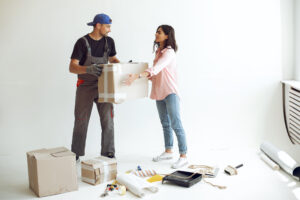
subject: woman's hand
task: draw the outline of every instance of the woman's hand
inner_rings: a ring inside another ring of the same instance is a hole
[[[139,74],[129,74],[129,77],[123,82],[127,85],[130,86],[135,80],[139,78]]]

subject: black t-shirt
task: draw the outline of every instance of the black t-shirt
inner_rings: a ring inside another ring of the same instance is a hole
[[[79,65],[84,65],[87,55],[87,48],[85,40],[83,38],[79,38],[75,44],[74,47],[71,57],[71,59],[75,59],[79,60]],[[99,40],[98,41],[93,39],[88,34],[84,36],[87,38],[87,39],[91,48],[91,52],[92,56],[98,57],[102,57],[104,53],[105,49],[105,38],[103,37]],[[112,57],[116,55],[116,53],[114,41],[111,37],[106,37],[109,51],[109,57]]]

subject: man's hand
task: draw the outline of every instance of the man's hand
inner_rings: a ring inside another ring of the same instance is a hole
[[[99,76],[101,75],[103,67],[98,64],[93,64],[91,65],[86,67],[86,73],[93,75],[98,77]]]
[[[111,57],[109,57],[109,62],[112,63],[120,63],[119,59],[115,56]]]

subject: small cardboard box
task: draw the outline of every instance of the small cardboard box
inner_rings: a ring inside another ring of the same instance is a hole
[[[29,180],[29,185],[36,195],[40,197],[57,194],[73,191],[78,189],[77,180],[76,161],[74,153],[64,147],[57,147],[59,148],[45,149],[41,149],[28,152],[27,153],[28,172]]]
[[[117,163],[116,159],[112,158],[109,158],[102,156],[96,158],[84,161],[81,162],[81,173],[82,181],[94,185],[100,184],[108,181],[116,179],[117,169]]]
[[[98,91],[99,95],[98,102],[108,102],[117,104],[129,100],[144,98],[148,96],[148,79],[144,78],[138,79],[131,84],[130,86],[124,85],[123,81],[127,79],[129,74],[133,73],[138,74],[144,72],[148,67],[148,63],[117,63],[115,64],[107,64],[103,65],[102,75],[98,79]]]

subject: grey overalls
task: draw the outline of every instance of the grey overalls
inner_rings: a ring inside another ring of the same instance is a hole
[[[87,130],[91,112],[93,106],[93,102],[95,102],[97,107],[100,118],[102,131],[101,144],[101,155],[106,156],[109,154],[115,156],[114,137],[114,123],[113,118],[114,112],[112,103],[98,103],[98,78],[90,74],[78,74],[78,82],[77,86],[75,106],[75,119],[73,132],[72,147],[72,151],[78,156],[83,156],[85,153],[85,149]],[[90,46],[88,42],[87,38],[83,37],[86,43],[87,49],[88,49],[87,56],[84,66],[88,66],[92,64],[107,64],[108,62],[109,50],[106,37],[105,40],[105,49],[103,57],[96,57],[92,56]]]

